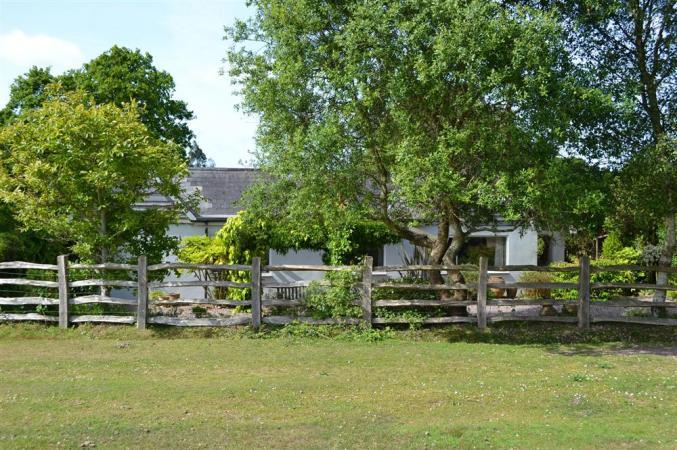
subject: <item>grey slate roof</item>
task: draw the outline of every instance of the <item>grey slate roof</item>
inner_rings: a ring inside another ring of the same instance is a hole
[[[195,211],[198,220],[223,220],[237,213],[240,209],[236,204],[240,199],[243,192],[255,182],[260,173],[257,169],[241,168],[189,168],[190,174],[184,181],[184,186],[189,193],[197,189],[204,198],[200,204],[199,211]]]
[[[254,184],[260,173],[257,169],[239,168],[189,168],[189,175],[181,184],[188,194],[198,191],[203,198],[200,203],[197,211],[190,211],[187,218],[192,221],[224,221],[238,212],[240,208],[237,204],[245,190]],[[140,209],[173,207],[177,199],[169,198],[156,192],[149,192],[142,202],[136,203],[135,208]]]

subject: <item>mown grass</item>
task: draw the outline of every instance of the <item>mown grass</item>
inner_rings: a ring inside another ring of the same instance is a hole
[[[101,448],[266,448],[489,448],[674,448],[677,444],[677,359],[672,355],[677,337],[672,329],[641,327],[595,327],[591,333],[579,333],[571,327],[513,326],[494,327],[484,336],[467,327],[446,327],[432,330],[359,332],[333,327],[293,327],[254,333],[248,330],[154,328],[142,333],[130,327],[88,326],[66,330],[37,325],[0,325],[0,448],[78,447],[91,444]]]

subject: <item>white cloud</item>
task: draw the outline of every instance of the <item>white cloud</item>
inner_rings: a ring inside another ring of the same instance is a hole
[[[80,48],[74,43],[58,38],[43,34],[29,35],[20,30],[16,29],[8,33],[0,35],[0,59],[26,69],[33,65],[41,66],[51,66],[56,73],[77,67],[84,62],[84,55]]]

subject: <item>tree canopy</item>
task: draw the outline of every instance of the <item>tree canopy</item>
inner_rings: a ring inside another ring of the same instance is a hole
[[[296,186],[288,181],[268,182],[257,183],[244,194],[240,203],[248,209],[242,213],[242,221],[251,229],[263,228],[267,230],[266,237],[267,248],[286,254],[289,250],[309,249],[321,251],[326,264],[356,264],[367,254],[377,249],[380,245],[399,242],[399,238],[386,227],[382,222],[366,219],[352,209],[342,208],[332,203],[326,204],[315,202],[312,197],[302,198],[295,197]]]
[[[185,102],[174,98],[174,81],[169,73],[157,69],[150,54],[117,46],[78,68],[61,75],[53,75],[48,68],[33,67],[25,74],[18,77],[11,86],[8,103],[0,112],[0,126],[8,125],[24,113],[42,106],[50,97],[49,85],[57,83],[62,91],[84,90],[99,104],[111,103],[121,108],[135,100],[138,118],[146,127],[151,135],[166,142],[173,142],[179,146],[184,159],[194,166],[203,166],[209,162],[197,144],[194,134],[187,124],[195,117]],[[15,258],[33,261],[51,260],[54,252],[63,251],[62,246],[43,233],[32,230],[19,231],[18,220],[12,215],[15,208],[7,204],[0,208],[0,259]],[[4,157],[9,158],[9,150],[0,148]]]
[[[175,84],[173,78],[168,72],[157,69],[154,65],[152,56],[148,53],[117,46],[112,48],[82,66],[58,76],[51,75],[49,68],[33,67],[25,74],[15,80],[10,89],[10,99],[0,114],[0,123],[6,123],[26,110],[38,107],[46,100],[45,89],[49,83],[59,82],[65,90],[83,90],[91,95],[97,104],[111,103],[119,107],[136,100],[140,120],[156,138],[174,142],[182,148],[186,159],[192,166],[203,166],[208,162],[206,156],[196,143],[195,136],[187,123],[195,117],[185,102],[174,98]]]
[[[24,110],[18,118],[0,129],[0,145],[8,151],[0,166],[0,199],[12,207],[16,219],[24,229],[40,232],[67,245],[83,259],[104,262],[114,257],[122,258],[145,253],[154,261],[176,247],[176,239],[165,235],[169,224],[176,221],[181,207],[140,209],[136,206],[151,192],[177,199],[183,196],[179,181],[188,172],[178,144],[156,139],[140,121],[139,111],[134,101],[120,108],[112,104],[97,104],[92,97],[80,91],[70,92],[59,91],[53,86],[47,89],[47,98],[39,108]]]
[[[567,33],[569,50],[575,57],[576,63],[591,72],[590,80],[603,92],[610,94],[622,119],[610,126],[621,146],[621,154],[612,155],[622,157],[640,152],[649,143],[656,144],[663,134],[674,135],[677,125],[675,117],[675,99],[677,83],[677,72],[675,68],[677,27],[675,3],[669,0],[652,0],[594,1],[590,0],[562,1],[556,0],[547,3],[547,9],[558,13]]]
[[[539,7],[556,12],[567,33],[569,50],[576,64],[588,74],[587,79],[612,100],[613,110],[600,124],[596,133],[605,137],[602,152],[591,152],[590,148],[580,148],[581,153],[593,159],[604,158],[619,169],[619,177],[613,186],[615,226],[638,233],[649,243],[662,245],[660,264],[670,266],[677,247],[675,235],[675,217],[677,213],[677,197],[675,193],[677,174],[674,169],[677,164],[677,124],[675,107],[677,99],[677,12],[675,2],[670,0],[585,0],[569,1],[554,0],[537,3]],[[666,282],[667,274],[659,274],[657,282]],[[657,291],[657,299],[664,297],[665,291]]]
[[[285,205],[292,210],[302,211],[314,203],[327,220],[352,215],[380,222],[400,237],[431,250],[432,263],[441,263],[445,257],[453,258],[469,233],[491,224],[501,217],[526,225],[542,216],[534,210],[543,204],[538,175],[557,159],[561,149],[579,134],[588,118],[580,112],[580,105],[590,105],[591,111],[607,101],[598,91],[579,83],[569,59],[558,23],[551,15],[521,7],[505,7],[493,2],[420,1],[316,2],[252,1],[257,13],[249,22],[238,22],[227,32],[234,45],[228,55],[232,75],[241,88],[243,110],[259,116],[257,162],[279,182],[287,184]],[[437,224],[436,235],[424,232],[421,224]],[[251,40],[264,44],[252,51]]]

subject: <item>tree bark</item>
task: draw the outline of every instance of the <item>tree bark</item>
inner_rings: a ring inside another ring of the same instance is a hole
[[[442,265],[446,262],[452,266],[464,243],[466,236],[457,217],[451,213],[447,216],[442,218],[437,225],[437,235],[433,237],[422,230],[402,225],[391,219],[387,213],[387,208],[384,208],[382,220],[390,230],[402,238],[406,239],[418,246],[430,249],[430,263],[434,265]],[[455,290],[453,291],[437,291],[436,296],[441,300],[466,300],[466,291]],[[432,270],[427,272],[431,284],[445,284],[444,278],[439,270]],[[464,278],[459,271],[449,271],[449,280],[453,283],[464,283]],[[459,306],[460,307],[449,309],[452,315],[467,315],[467,308]],[[453,238],[450,238],[450,230],[453,234]]]
[[[444,260],[444,256],[450,246],[449,233],[449,221],[446,217],[438,223],[438,230],[437,237],[432,246],[430,256],[431,264],[436,265],[442,265]],[[445,282],[439,270],[430,270],[428,274],[431,284],[444,284]],[[437,291],[438,300],[447,300],[452,298],[451,294],[447,291]]]
[[[451,221],[452,242],[445,256],[445,259],[448,265],[452,265],[456,264],[456,259],[466,241],[466,234],[463,230],[460,221],[455,219]],[[459,270],[449,271],[449,280],[453,283],[465,283],[465,279]],[[454,294],[453,298],[459,301],[467,300],[467,291],[456,290]]]
[[[438,236],[438,252],[431,252],[431,259],[433,264],[439,264],[454,265],[456,262],[456,257],[459,253],[465,241],[466,236],[462,229],[460,222],[454,216],[444,224],[445,233]],[[467,292],[463,290],[455,290],[451,291],[438,291],[438,298],[441,300],[449,300],[462,301],[467,299]],[[450,284],[463,283],[466,281],[461,272],[457,270],[450,270],[448,273],[448,280]],[[430,280],[432,284],[445,284],[445,280],[439,271],[430,271]],[[464,305],[447,309],[450,314],[456,316],[467,316],[467,309]],[[441,237],[446,237],[445,241],[441,241]],[[442,227],[442,222],[438,225]],[[440,245],[444,242],[445,245]]]

